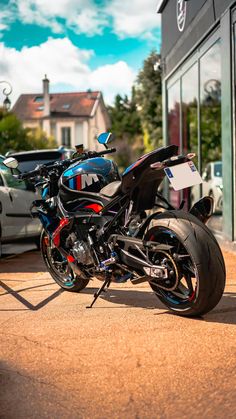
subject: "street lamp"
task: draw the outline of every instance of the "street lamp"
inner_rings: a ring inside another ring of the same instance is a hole
[[[9,96],[12,92],[12,87],[10,83],[6,81],[2,80],[1,82],[0,80],[0,83],[3,83],[7,85],[7,87],[4,87],[2,91],[3,95],[4,93],[5,98],[3,102],[3,106],[7,111],[9,110],[11,105],[11,100],[10,102]]]

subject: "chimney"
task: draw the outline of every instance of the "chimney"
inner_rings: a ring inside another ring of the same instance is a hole
[[[50,103],[49,86],[49,80],[45,74],[45,78],[43,80],[43,93],[44,109],[43,116],[46,117],[50,116]]]

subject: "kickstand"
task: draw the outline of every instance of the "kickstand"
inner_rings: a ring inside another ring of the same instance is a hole
[[[85,307],[87,308],[92,308],[97,299],[104,290],[105,292],[105,288],[110,286],[111,281],[110,277],[106,276],[106,278],[104,282],[98,291],[94,294],[94,298],[90,306]]]

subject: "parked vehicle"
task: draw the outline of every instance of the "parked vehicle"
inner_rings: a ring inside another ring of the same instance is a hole
[[[215,212],[222,213],[223,205],[223,188],[222,165],[222,161],[217,161],[209,163],[208,164],[203,173],[203,181],[204,179],[203,188],[203,194],[206,194],[213,197],[215,203],[215,207],[214,208]]]
[[[39,220],[32,218],[30,210],[32,203],[38,196],[32,186],[26,181],[20,181],[12,175],[19,175],[19,170],[6,167],[3,163],[5,157],[0,156],[0,255],[1,253],[1,244],[4,243],[22,239],[30,238],[39,245],[39,239],[42,228]]]
[[[222,161],[217,161],[208,163],[202,175],[203,182],[202,189],[203,196],[207,195],[212,197],[214,201],[214,213],[221,214],[223,209],[223,188],[222,165]],[[192,199],[195,203],[198,195],[198,191],[197,186],[193,187],[191,193]]]
[[[41,164],[45,164],[70,158],[75,151],[71,149],[67,149],[62,146],[57,149],[39,150],[25,151],[23,152],[7,153],[6,157],[12,157],[16,158],[19,164],[18,169],[22,172],[31,171],[35,169],[37,165]]]
[[[43,195],[49,197],[35,202],[35,208],[44,228],[41,238],[41,250],[48,270],[56,282],[63,288],[70,291],[81,291],[94,276],[103,282],[89,307],[92,307],[98,297],[111,282],[123,283],[129,280],[134,284],[148,282],[158,298],[171,310],[183,316],[198,316],[206,313],[214,308],[221,298],[225,284],[225,267],[223,257],[217,242],[211,232],[204,224],[212,214],[213,199],[209,197],[204,198],[194,205],[190,212],[185,212],[180,209],[174,209],[163,196],[158,193],[157,189],[166,175],[175,185],[180,178],[182,188],[189,187],[192,179],[201,179],[191,159],[193,155],[177,156],[178,146],[171,145],[146,154],[125,170],[121,180],[115,180],[103,187],[99,193],[86,190],[88,184],[83,184],[82,176],[101,175],[107,178],[109,173],[107,160],[100,156],[114,152],[114,149],[107,149],[102,152],[86,153],[75,159],[72,166],[67,168],[72,162],[58,162],[47,167],[43,166],[34,171],[21,175],[22,180],[39,176],[44,176]],[[105,133],[99,136],[99,142],[106,145],[112,136]],[[146,211],[154,209],[157,194],[159,199],[158,207],[149,216]],[[4,163],[9,166],[16,164],[13,159]]]

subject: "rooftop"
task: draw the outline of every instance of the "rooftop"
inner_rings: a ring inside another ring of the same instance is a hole
[[[88,117],[92,116],[94,107],[101,94],[99,91],[92,92],[92,91],[86,92],[64,93],[54,93],[50,94],[50,117]],[[12,110],[22,120],[38,119],[43,118],[44,103],[42,94],[37,93],[35,94],[23,94],[19,97]]]

